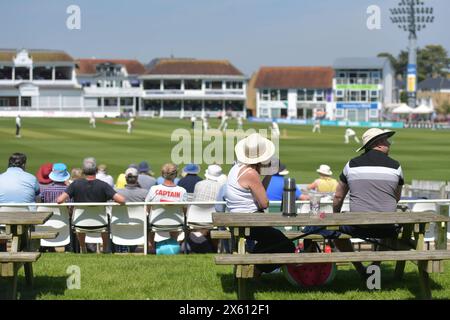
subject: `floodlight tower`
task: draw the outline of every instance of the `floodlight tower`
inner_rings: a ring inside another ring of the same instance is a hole
[[[423,29],[434,21],[433,8],[425,5],[424,0],[401,0],[396,8],[390,9],[391,15],[391,21],[401,29],[409,33],[409,49],[407,72],[407,82],[408,104],[411,108],[416,108],[417,73],[417,33]]]

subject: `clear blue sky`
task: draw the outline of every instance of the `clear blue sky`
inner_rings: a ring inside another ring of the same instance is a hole
[[[302,65],[331,65],[336,57],[373,56],[382,51],[388,51],[396,54],[407,47],[407,35],[391,24],[388,9],[396,5],[399,0],[121,0],[0,0],[0,48],[37,48],[65,50],[75,58],[131,58],[146,63],[156,57],[190,57],[202,59],[227,59],[249,76],[261,66]],[[450,0],[425,0],[436,9],[435,24],[419,33],[419,45],[440,44],[450,51],[450,18]],[[366,10],[369,5],[380,5],[382,16],[382,30],[369,31],[366,26],[367,15]],[[66,25],[66,7],[76,3],[81,9],[81,30],[67,30]]]

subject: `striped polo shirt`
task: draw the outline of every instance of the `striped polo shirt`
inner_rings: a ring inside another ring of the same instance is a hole
[[[399,163],[384,153],[376,150],[370,150],[362,155],[352,159],[347,163],[340,176],[340,180],[348,185],[350,193],[350,212],[396,212],[397,200],[395,196],[395,191],[399,185],[403,185],[404,181],[402,169]]]

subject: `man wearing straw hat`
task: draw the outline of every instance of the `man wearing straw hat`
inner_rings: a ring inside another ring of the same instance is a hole
[[[340,212],[342,205],[348,192],[350,195],[350,212],[395,212],[401,196],[402,187],[404,183],[402,168],[398,162],[388,156],[391,144],[389,140],[395,133],[394,131],[371,128],[364,133],[362,138],[363,142],[363,146],[356,151],[358,152],[364,150],[362,155],[352,159],[347,163],[340,176],[340,181],[333,200],[333,212]],[[369,238],[392,238],[397,236],[397,228],[393,224],[373,227],[343,226],[339,230],[354,237]],[[340,251],[354,251],[350,240],[339,239],[334,241]],[[365,276],[365,269],[361,263],[354,263],[354,266],[361,275]]]
[[[254,133],[238,142],[235,147],[235,152],[237,161],[230,171],[228,177],[225,194],[225,198],[228,210],[231,214],[236,213],[244,213],[261,212],[269,206],[269,201],[267,197],[266,192],[260,178],[262,166],[270,161],[275,153],[275,146],[273,142],[263,137],[259,133]],[[250,234],[247,238],[257,242],[252,253],[285,253],[294,252],[294,245],[281,231],[271,227],[255,227],[250,229]],[[258,275],[264,272],[270,273],[280,265],[257,265],[255,269],[255,274]]]

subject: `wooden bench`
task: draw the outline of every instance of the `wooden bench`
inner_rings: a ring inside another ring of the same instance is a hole
[[[292,263],[296,264],[321,263],[343,263],[377,261],[396,261],[395,277],[399,279],[403,276],[406,261],[417,262],[422,293],[424,298],[431,298],[428,273],[433,272],[443,272],[443,260],[450,260],[450,251],[447,251],[447,224],[449,220],[447,211],[439,215],[432,212],[408,213],[389,212],[329,214],[320,219],[306,215],[300,215],[293,217],[286,217],[281,214],[241,213],[226,214],[218,213],[213,213],[213,226],[230,228],[231,232],[225,233],[218,233],[217,236],[234,238],[232,255],[219,255],[215,257],[215,263],[235,266],[235,276],[238,281],[238,299],[247,298],[246,287],[246,280],[253,277],[254,266],[260,264],[273,264],[280,265]],[[334,252],[325,254],[319,253],[294,253],[282,254],[270,253],[248,254],[246,250],[246,239],[250,234],[250,229],[254,227],[311,226],[323,227],[329,230],[339,230],[339,226],[356,225],[375,226],[373,225],[396,224],[402,227],[402,232],[397,239],[390,239],[389,246],[389,251],[363,252]],[[437,225],[436,250],[424,251],[424,234],[432,221]]]
[[[13,252],[15,253],[7,252],[0,252],[0,267],[1,265],[0,276],[5,277],[11,278],[12,285],[8,296],[6,297],[13,299],[17,299],[17,292],[18,272],[22,266],[26,263],[32,263],[37,261],[40,257],[42,253],[36,252]],[[26,275],[26,282],[28,286],[32,286],[32,278]]]
[[[436,272],[443,272],[441,261],[450,259],[450,251],[445,250],[419,251],[411,250],[413,251],[387,251],[365,252],[335,252],[331,254],[317,253],[285,254],[225,254],[215,256],[215,263],[219,265],[229,265],[240,266],[239,271],[237,267],[236,276],[238,280],[238,299],[245,299],[249,296],[246,291],[246,280],[253,277],[254,265],[263,264],[293,264],[316,263],[337,263],[350,262],[391,261],[417,261],[420,282],[423,298],[427,299],[431,299],[431,290],[429,282],[429,273]]]

